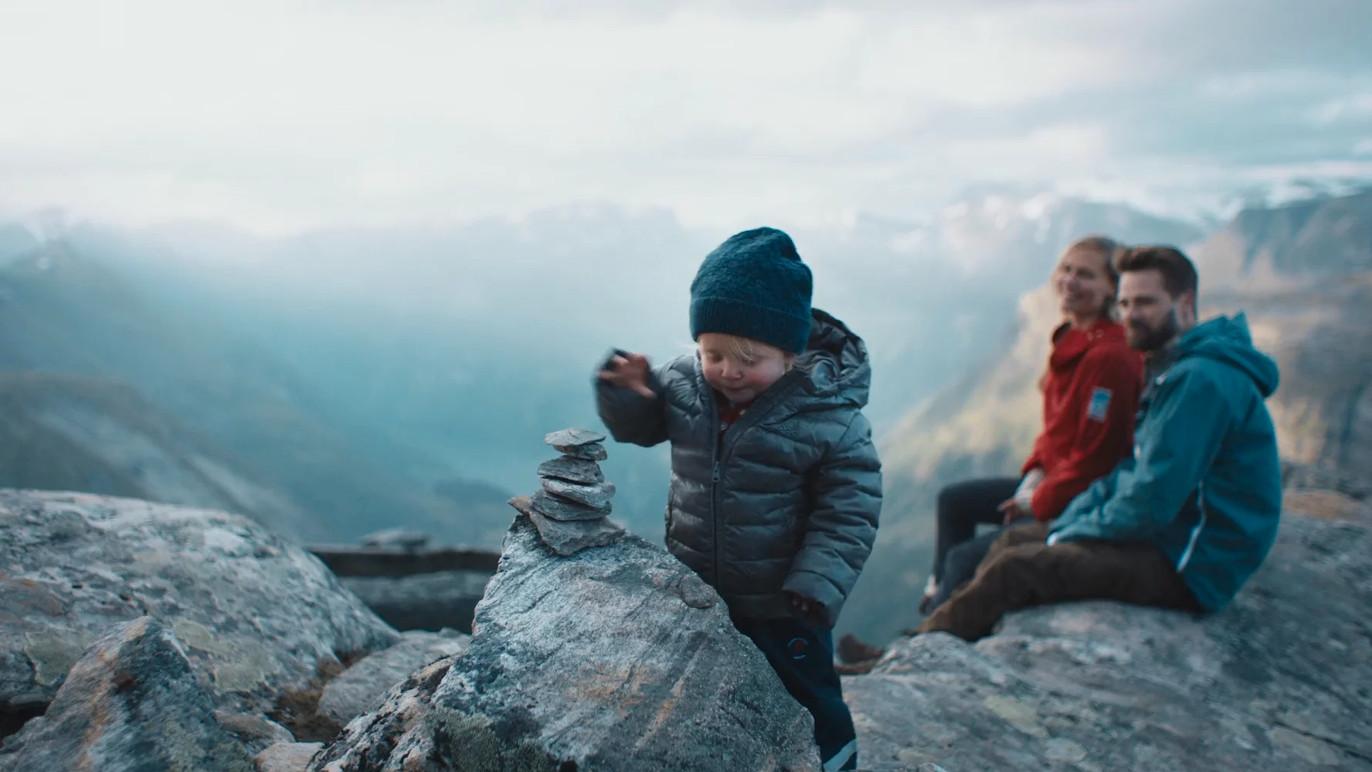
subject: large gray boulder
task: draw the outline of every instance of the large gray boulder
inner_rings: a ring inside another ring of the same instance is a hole
[[[433,663],[390,692],[379,711],[355,719],[336,742],[317,757],[312,768],[332,770],[448,768],[532,770],[583,769],[612,770],[817,769],[811,717],[788,694],[757,649],[734,629],[719,598],[699,578],[660,549],[632,536],[563,558],[544,545],[527,518],[519,516],[509,533],[499,568],[477,610],[475,633],[466,654]]]
[[[1259,573],[1226,610],[1209,617],[1098,601],[1040,607],[1008,615],[997,633],[972,645],[942,633],[900,640],[870,675],[846,678],[843,687],[857,724],[864,768],[903,769],[929,761],[951,769],[1040,768],[1079,769],[1248,769],[1372,768],[1372,619],[1372,518],[1364,504],[1350,521],[1286,515],[1277,545]]]
[[[252,714],[269,712],[284,693],[311,688],[318,672],[391,644],[398,635],[342,587],[317,559],[246,518],[221,512],[85,494],[0,490],[0,714],[40,710],[56,693],[74,662],[97,637],[116,624],[148,614],[159,619],[176,634],[195,670],[204,677],[218,708]]]
[[[123,624],[96,641],[71,669],[44,716],[34,719],[0,747],[0,770],[26,771],[80,769],[105,770],[253,770],[253,765],[246,749],[214,719],[213,701],[201,687],[173,633],[149,616]]]

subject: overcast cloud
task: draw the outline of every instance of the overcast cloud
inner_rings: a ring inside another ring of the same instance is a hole
[[[988,2],[964,4],[765,2],[745,14],[718,3],[590,2],[571,12],[552,3],[333,2],[93,2],[0,0],[0,214],[21,216],[54,205],[79,215],[134,225],[185,218],[220,220],[264,232],[287,232],[321,225],[442,223],[586,202],[671,210],[686,223],[722,228],[762,221],[840,222],[854,211],[907,217],[941,204],[967,188],[995,183],[1129,200],[1169,214],[1189,215],[1244,193],[1303,179],[1372,181],[1372,2]]]

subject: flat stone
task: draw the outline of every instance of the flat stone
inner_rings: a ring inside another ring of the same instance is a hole
[[[543,490],[558,498],[578,503],[608,513],[615,490],[613,483],[606,482],[592,485],[583,485],[545,477],[542,481]]]
[[[391,528],[373,532],[362,537],[361,542],[364,546],[382,548],[406,550],[420,550],[430,542],[430,535],[419,531],[403,528]]]
[[[564,453],[579,447],[601,443],[606,439],[605,435],[594,431],[576,428],[569,428],[548,433],[544,439],[545,443]]]
[[[530,519],[545,544],[559,555],[569,556],[586,549],[610,545],[624,536],[624,528],[605,517],[590,521],[562,521],[548,518],[531,505],[528,497],[516,497],[509,502],[512,506]]]
[[[569,458],[592,461],[602,461],[608,458],[608,454],[604,446],[600,444],[591,444],[581,446],[565,448],[558,448]]]
[[[570,456],[563,456],[541,463],[538,468],[539,477],[545,479],[553,478],[577,483],[592,484],[603,482],[605,478],[598,464],[591,460],[574,458]]]
[[[586,521],[604,519],[611,511],[611,506],[607,503],[601,507],[592,507],[576,502],[566,500],[552,495],[544,490],[539,490],[533,494],[531,502],[534,508],[546,517],[556,520],[567,521]]]

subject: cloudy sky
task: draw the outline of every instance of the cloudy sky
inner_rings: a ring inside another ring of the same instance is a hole
[[[1372,2],[1289,0],[1102,2],[761,2],[743,12],[737,3],[658,3],[618,0],[560,3],[323,0],[141,1],[0,0],[0,216],[26,216],[48,207],[125,225],[207,218],[273,234],[338,223],[381,225],[456,222],[587,202],[672,211],[686,224],[722,227],[766,219],[840,221],[858,211],[909,218],[982,185],[1088,194],[1178,215],[1301,180],[1372,182]]]

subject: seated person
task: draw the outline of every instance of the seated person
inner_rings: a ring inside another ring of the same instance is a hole
[[[1037,604],[1097,598],[1211,613],[1224,607],[1262,562],[1276,538],[1281,504],[1281,482],[1275,430],[1263,400],[1277,389],[1278,373],[1275,363],[1252,346],[1244,316],[1220,317],[1196,325],[1197,275],[1189,259],[1172,247],[1136,247],[1125,252],[1116,264],[1121,274],[1119,304],[1129,345],[1145,354],[1148,379],[1137,421],[1133,455],[1072,501],[1051,527],[1010,529],[996,542],[971,581],[925,619],[916,632],[946,631],[970,641],[987,635],[1005,612]]]
[[[1092,235],[1074,242],[1061,254],[1051,280],[1065,321],[1053,332],[1052,352],[1039,386],[1043,394],[1043,428],[1021,470],[1022,478],[984,478],[960,482],[941,489],[937,501],[937,532],[934,564],[919,610],[924,613],[941,604],[959,587],[970,579],[999,531],[976,536],[978,524],[1009,525],[1053,520],[1072,499],[1131,452],[1134,417],[1142,387],[1142,358],[1126,344],[1124,329],[1113,317],[1118,278],[1112,262],[1119,248],[1115,241]]]

